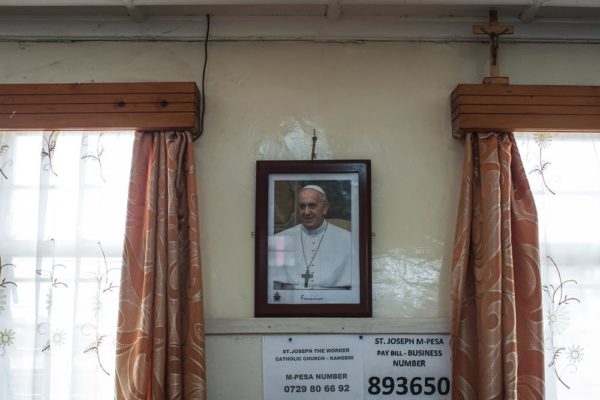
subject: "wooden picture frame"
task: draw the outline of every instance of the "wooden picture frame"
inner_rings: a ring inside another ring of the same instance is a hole
[[[255,273],[255,317],[294,317],[301,316],[324,317],[372,317],[371,284],[371,225],[370,160],[329,160],[325,161],[257,161],[256,186]]]

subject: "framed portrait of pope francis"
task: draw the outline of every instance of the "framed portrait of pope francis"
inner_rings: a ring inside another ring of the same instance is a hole
[[[317,161],[257,161],[256,185],[255,316],[260,317],[320,316],[359,317],[370,317],[372,313],[371,298],[371,237],[370,160],[321,160]]]

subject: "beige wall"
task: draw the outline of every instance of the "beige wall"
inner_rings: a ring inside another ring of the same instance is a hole
[[[449,314],[449,272],[462,160],[462,142],[451,138],[449,94],[457,83],[479,83],[487,71],[487,47],[477,44],[391,43],[338,44],[296,42],[210,42],[206,87],[207,110],[204,136],[196,142],[202,233],[202,256],[205,284],[206,315],[208,319],[245,319],[253,317],[254,243],[254,172],[256,159],[308,158],[310,151],[309,136],[315,128],[320,136],[318,154],[335,159],[372,159],[373,259],[374,316],[384,321],[389,318],[426,318],[446,320]],[[0,83],[140,81],[200,81],[203,56],[202,43],[0,43]],[[598,45],[521,45],[505,45],[501,50],[503,70],[515,84],[600,84],[600,53]],[[207,338],[208,381],[210,400],[261,399],[260,336],[241,331],[225,335],[213,335]]]

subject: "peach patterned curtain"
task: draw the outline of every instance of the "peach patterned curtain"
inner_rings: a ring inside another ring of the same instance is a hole
[[[451,331],[453,399],[517,399],[521,400],[540,399],[544,398],[544,366],[541,286],[539,262],[537,212],[513,134],[485,134],[469,134],[466,139],[464,169],[452,265],[451,291],[452,311]]]
[[[197,203],[193,145],[190,132],[137,132],[134,145],[127,215],[123,268],[122,272],[117,339],[116,380],[117,398],[129,400],[142,399],[205,399],[204,325]]]

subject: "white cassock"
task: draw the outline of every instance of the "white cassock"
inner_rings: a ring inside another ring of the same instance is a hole
[[[300,224],[281,232],[270,238],[269,243],[269,281],[273,285],[271,289],[350,289],[352,285],[352,270],[351,233],[346,230],[324,221],[320,227],[311,231]]]

